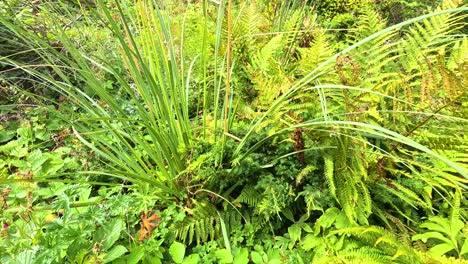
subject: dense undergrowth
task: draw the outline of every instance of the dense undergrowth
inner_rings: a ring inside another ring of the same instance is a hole
[[[399,1],[134,1],[8,1],[0,4],[0,235],[0,263],[433,263],[462,263],[468,259],[467,161],[468,71],[467,7],[457,0],[435,3]]]

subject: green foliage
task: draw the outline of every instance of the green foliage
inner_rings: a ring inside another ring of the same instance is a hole
[[[0,40],[0,73],[2,94],[15,94],[14,105],[2,106],[0,118],[0,262],[75,263],[405,263],[437,263],[466,258],[466,189],[468,173],[466,165],[466,77],[466,9],[457,1],[445,1],[435,12],[391,26],[369,1],[319,1],[313,9],[308,1],[236,1],[229,13],[225,1],[98,1],[88,5],[84,1],[32,4],[8,1],[13,8],[0,7],[0,31],[8,36]],[[230,81],[230,99],[224,101],[226,81]],[[399,0],[400,4],[427,6],[423,1],[413,4]],[[28,58],[32,56],[41,59],[37,66]],[[348,13],[329,20],[342,10]],[[232,25],[225,21],[232,12]]]
[[[371,5],[370,1],[364,0],[352,0],[340,1],[326,0],[322,0],[317,3],[315,7],[318,12],[323,16],[327,18],[331,18],[337,16],[335,15],[341,14],[355,12],[367,5]]]
[[[436,245],[431,247],[428,252],[429,253],[435,256],[441,256],[447,254],[452,251],[455,252],[455,256],[466,259],[468,251],[468,240],[466,236],[466,231],[468,227],[465,221],[462,220],[460,214],[460,199],[461,194],[457,192],[454,197],[453,206],[451,210],[450,217],[447,218],[442,216],[432,216],[418,227],[426,229],[430,232],[421,233],[413,236],[412,240],[422,240],[425,244],[429,240],[434,240]]]
[[[17,36],[17,32],[4,24],[0,24],[0,56],[10,59],[22,64],[22,67],[30,67],[45,75],[55,78],[59,77],[54,70],[49,67],[48,63],[63,67],[63,71],[70,75],[74,74],[72,69],[65,66],[63,61],[58,58],[39,55],[32,45],[38,41],[45,43],[65,56],[69,55],[59,39],[59,28],[70,38],[83,55],[92,57],[97,55],[118,67],[121,61],[116,59],[116,51],[117,47],[111,39],[111,32],[98,23],[90,26],[87,22],[93,19],[97,19],[92,10],[74,5],[70,5],[60,1],[53,5],[46,5],[36,1],[3,1],[0,5],[0,15],[10,23],[20,25],[34,34],[34,38],[25,39]],[[31,96],[25,93],[27,91],[42,96],[44,100],[57,99],[60,94],[56,91],[45,85],[41,77],[37,75],[25,75],[24,71],[8,61],[2,60],[0,64],[0,70],[5,72],[0,80],[2,83],[1,90],[5,95],[1,102],[5,103],[18,103],[32,100]],[[95,74],[107,79],[106,87],[111,88],[113,79],[99,68],[93,68]],[[54,19],[57,15],[61,19]],[[18,90],[23,91],[18,94]],[[39,99],[35,96],[34,100]]]
[[[378,0],[380,1],[376,1],[376,8],[388,19],[390,24],[395,24],[428,12],[428,10],[433,9],[439,5],[444,1],[430,1],[422,0],[414,1],[394,0],[384,1]]]

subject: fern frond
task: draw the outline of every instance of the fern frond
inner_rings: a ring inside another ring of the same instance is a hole
[[[265,44],[252,59],[253,70],[259,70],[266,74],[274,70],[270,66],[275,63],[272,62],[275,54],[279,52],[283,47],[283,35],[276,35]]]
[[[360,249],[366,248],[366,245],[374,250],[374,253],[379,255],[381,257],[387,261],[386,263],[410,263],[408,262],[420,263],[419,257],[416,251],[406,244],[402,244],[395,235],[381,227],[375,226],[360,226],[358,227],[339,229],[330,233],[354,237],[360,241],[361,245]],[[365,257],[368,256],[366,250],[362,252],[352,251],[358,255],[351,254],[350,256],[357,257]],[[375,259],[378,256],[372,256],[369,260]],[[365,253],[365,256],[361,255]]]
[[[394,225],[389,225],[389,228],[393,229],[393,233],[395,233],[398,239],[398,241],[406,245],[411,246],[411,239],[410,235],[408,231],[409,227],[404,224],[401,219],[398,218],[392,215],[388,212],[385,212],[385,217]],[[397,227],[395,231],[393,227]]]
[[[254,207],[260,202],[261,198],[260,193],[256,190],[254,186],[246,186],[235,200],[234,203],[244,203],[252,207]]]
[[[357,183],[357,188],[359,195],[359,201],[357,204],[358,209],[357,212],[358,212],[357,217],[359,223],[368,224],[368,218],[372,212],[372,199],[369,191],[366,184],[361,181]]]
[[[317,168],[315,166],[311,165],[307,165],[306,167],[302,169],[300,173],[296,176],[296,185],[297,185],[301,184],[303,179],[308,176],[309,176],[311,172],[315,171]]]
[[[263,23],[265,23],[265,19],[259,11],[257,5],[253,4],[248,4],[244,3],[240,9],[234,21],[232,32],[232,36],[235,41],[241,41],[240,38],[244,41],[248,42],[245,44],[254,44],[255,39],[250,36],[256,34],[260,32],[260,28]]]
[[[461,219],[460,216],[460,211],[461,195],[461,191],[457,190],[458,191],[455,191],[451,209],[450,216],[450,222],[454,224],[455,223]]]
[[[326,155],[323,157],[324,161],[324,176],[327,182],[328,187],[331,195],[336,199],[337,199],[336,193],[336,189],[334,175],[334,163],[332,157],[328,155]]]
[[[313,263],[321,263],[325,264],[332,263],[345,263],[349,264],[353,263],[358,264],[364,263],[375,264],[379,264],[390,263],[391,261],[390,257],[382,254],[378,251],[370,247],[361,247],[363,248],[348,251],[344,252],[337,253],[337,256],[324,255],[319,258],[313,260]]]
[[[213,206],[208,206],[196,204],[192,211],[193,215],[188,216],[181,222],[174,225],[173,231],[177,239],[187,244],[197,243],[198,244],[212,240],[216,240],[223,237],[220,219],[222,217],[228,233],[235,228],[237,228],[242,222],[242,216],[235,210],[227,210],[220,212]],[[203,208],[204,206],[208,208]]]
[[[394,206],[394,208],[399,207],[392,202],[395,200],[399,200],[397,201],[402,202],[405,204],[409,205],[415,209],[418,208],[418,205],[422,205],[425,203],[418,196],[417,194],[410,190],[400,184],[392,182],[390,186],[386,186],[388,185],[386,183],[382,183],[378,184],[381,189],[384,193],[380,195],[389,194],[392,196],[391,198],[387,196],[389,199],[386,201],[390,204]],[[395,187],[392,186],[396,184]]]
[[[357,191],[354,185],[355,183],[351,175],[348,171],[342,171],[337,176],[338,180],[336,181],[337,191],[338,189],[337,196],[337,202],[339,203],[345,214],[352,223],[356,222],[358,211],[356,206],[359,198]]]
[[[328,36],[324,30],[318,30],[313,32],[313,39],[310,44],[310,47],[304,48],[298,48],[300,55],[300,59],[298,63],[297,70],[304,75],[305,75],[313,70],[331,56],[332,56],[334,51],[328,39]],[[336,78],[336,74],[330,70],[329,73],[321,77],[320,80],[323,82],[328,82],[332,83]]]

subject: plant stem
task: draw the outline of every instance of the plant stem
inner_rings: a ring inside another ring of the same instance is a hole
[[[231,67],[232,35],[232,0],[228,0],[227,15],[227,20],[228,18],[227,25],[228,29],[227,36],[227,52],[226,77],[226,87],[225,96],[224,117],[224,134],[228,133],[228,116],[229,108],[230,86],[230,75]]]

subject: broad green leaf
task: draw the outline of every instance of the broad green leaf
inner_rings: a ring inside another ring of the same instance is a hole
[[[449,229],[450,227],[450,221],[446,218],[438,216],[432,216],[434,217],[429,217],[429,221],[428,221],[420,225],[422,226],[426,224],[431,222],[436,223],[442,227]]]
[[[460,252],[460,256],[464,256],[463,255],[468,253],[468,238],[465,238],[462,246]]]
[[[231,253],[226,249],[220,249],[216,251],[215,254],[218,259],[220,263],[232,263],[233,261],[233,257]]]
[[[441,244],[439,244],[429,249],[429,253],[434,255],[437,256],[441,256],[454,249],[452,245],[451,244],[443,243]]]
[[[276,260],[280,260],[281,258],[281,253],[279,249],[275,248],[272,248],[267,251],[267,256],[269,261]]]
[[[123,223],[122,219],[118,218],[114,218],[110,223],[106,224],[101,227],[96,231],[94,241],[102,244],[102,249],[107,250],[112,247],[113,244],[119,239],[123,224]]]
[[[433,231],[437,231],[445,234],[450,235],[450,231],[452,228],[452,223],[446,218],[445,218],[437,216],[435,217],[430,217],[429,220],[420,225],[420,227],[429,229],[429,230]]]
[[[192,254],[190,255],[183,260],[182,264],[198,264],[200,260],[200,256],[197,254]]]
[[[127,264],[137,264],[143,257],[145,253],[145,250],[143,246],[137,246],[139,247],[132,248],[130,253],[127,258]]]
[[[313,229],[312,228],[309,224],[303,223],[301,226],[301,227],[305,232],[309,233],[313,233]]]
[[[74,263],[85,263],[85,258],[88,253],[88,250],[84,248],[81,249],[75,252],[71,255],[75,257],[71,257],[70,253],[69,252],[67,257],[73,258]],[[67,250],[70,251],[70,248]]]
[[[50,176],[54,174],[64,166],[64,160],[55,158],[56,159],[51,159],[49,158],[42,166],[41,170],[42,170],[44,176]]]
[[[282,214],[289,220],[293,222],[295,221],[294,218],[294,216],[292,210],[290,208],[286,208],[282,210]]]
[[[16,140],[15,141],[11,141],[4,145],[4,147],[1,147],[0,145],[0,152],[3,152],[10,155],[20,158],[25,156],[28,155],[29,151],[28,148],[25,147],[21,144]]]
[[[15,131],[11,131],[7,130],[5,131],[1,130],[1,127],[0,129],[0,143],[8,142],[10,140],[16,135],[16,133]]]
[[[152,256],[148,254],[146,254],[142,262],[144,264],[162,264],[161,258],[154,256]]]
[[[296,257],[298,262],[298,264],[304,264],[304,262],[300,254],[298,253],[296,253]]]
[[[233,263],[236,264],[247,264],[249,261],[248,254],[248,250],[245,248],[241,248],[237,253],[234,258]]]
[[[16,263],[27,264],[31,264],[35,263],[37,250],[27,250],[20,252],[16,257]]]
[[[128,251],[124,246],[120,245],[115,245],[111,250],[106,253],[105,254],[104,258],[102,263],[108,263],[120,257]]]
[[[22,160],[12,160],[11,162],[11,166],[12,165],[18,168],[24,169],[28,167],[28,163],[26,161]]]
[[[263,259],[260,253],[253,251],[255,252],[251,252],[251,260],[254,262],[252,263],[258,264],[263,263]]]
[[[333,222],[334,224],[337,218],[341,213],[341,212],[338,208],[334,207],[331,208],[327,209],[319,218],[315,223],[316,231],[317,233],[317,229],[320,229],[320,227],[326,229],[332,226]]]
[[[124,258],[121,258],[117,259],[113,261],[112,260],[112,264],[127,264],[126,260]]]
[[[273,260],[269,260],[268,263],[269,264],[280,264],[283,262],[279,259],[271,259]]]
[[[303,239],[300,244],[302,249],[303,249],[306,251],[308,251],[316,247],[321,243],[323,242],[322,239],[312,234],[307,234]]]
[[[22,141],[29,141],[33,139],[32,131],[31,126],[24,126],[26,127],[21,127],[17,129],[17,133],[19,137],[20,137]]]
[[[297,224],[292,224],[288,229],[288,233],[290,237],[291,241],[295,243],[296,242],[301,239],[301,227]]]
[[[173,242],[169,249],[169,253],[175,263],[182,263],[183,259],[184,259],[185,253],[186,248],[185,245],[179,242],[175,241],[176,242]]]
[[[428,241],[427,240],[427,239],[432,238],[441,240],[450,244],[451,242],[451,240],[447,238],[443,235],[437,232],[426,232],[426,233],[414,235],[412,239],[413,241],[416,240],[420,239],[424,242]]]
[[[464,227],[464,222],[459,219],[455,219],[451,224],[451,232],[450,234],[452,239],[455,240],[460,235],[462,230]]]

